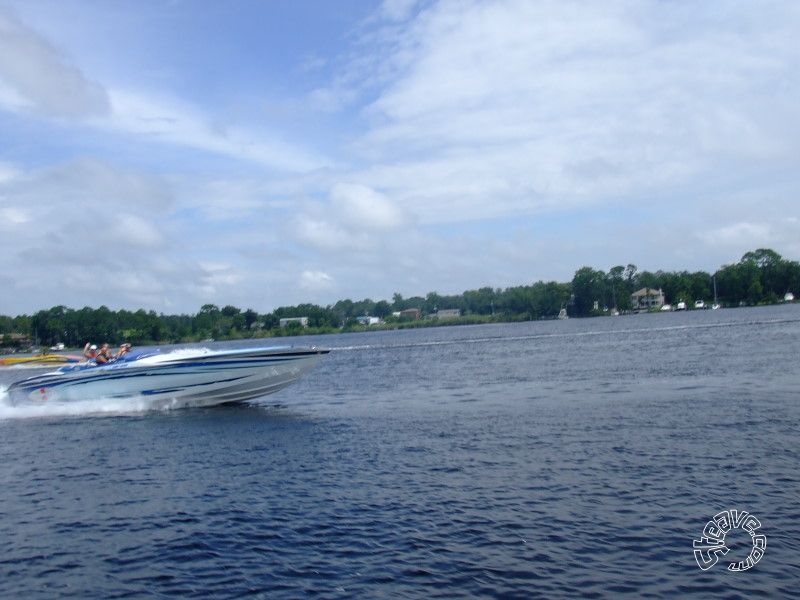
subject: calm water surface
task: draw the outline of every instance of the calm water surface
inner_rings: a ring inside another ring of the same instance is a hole
[[[307,378],[254,406],[152,413],[140,405],[111,403],[73,408],[10,408],[0,400],[0,597],[51,598],[191,597],[260,598],[654,597],[705,598],[796,597],[800,581],[800,369],[800,306],[790,306],[390,332],[291,340],[335,348]],[[752,544],[740,530],[729,533],[730,554],[705,573],[696,564],[691,547],[713,515],[727,509],[747,510],[761,521],[768,544],[763,560],[747,572],[727,572],[728,559],[745,560]],[[0,387],[31,372],[0,371]]]

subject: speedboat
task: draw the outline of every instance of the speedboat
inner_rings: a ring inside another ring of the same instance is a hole
[[[97,364],[93,361],[63,366],[57,370],[15,382],[8,389],[9,397],[14,404],[29,402],[37,403],[68,402],[102,399],[144,398],[152,408],[164,408],[188,406],[207,406],[241,402],[276,392],[295,381],[314,366],[320,357],[328,353],[329,349],[290,347],[263,347],[256,348],[213,351],[206,349],[181,349],[163,353],[157,349],[131,352],[107,364]]]

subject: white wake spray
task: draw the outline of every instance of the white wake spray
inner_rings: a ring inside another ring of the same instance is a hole
[[[164,411],[179,407],[165,406],[163,402],[157,405],[145,398],[141,397],[122,398],[118,399],[110,398],[103,398],[83,401],[28,403],[16,405],[12,404],[6,388],[0,386],[0,420],[41,418],[102,415],[107,416],[114,416],[135,415],[153,411]]]

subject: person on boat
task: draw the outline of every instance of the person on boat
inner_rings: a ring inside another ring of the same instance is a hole
[[[114,358],[117,359],[121,358],[123,356],[129,352],[130,352],[132,345],[129,343],[124,343],[120,345],[120,349],[119,350]]]
[[[83,356],[88,360],[94,360],[97,355],[97,346],[88,342],[87,342],[84,348],[83,352]]]
[[[104,343],[95,357],[95,360],[98,365],[107,363],[114,358],[113,354],[110,350],[108,343]]]

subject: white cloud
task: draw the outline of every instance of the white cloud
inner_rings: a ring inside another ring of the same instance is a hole
[[[340,85],[335,85],[331,87],[315,88],[309,95],[309,104],[313,108],[324,113],[334,113],[342,109],[352,103],[357,97],[357,93],[353,90],[347,87]]]
[[[800,219],[792,216],[780,216],[776,215],[755,221],[739,221],[696,233],[696,238],[707,247],[725,252],[732,257],[737,257],[747,251],[759,248],[775,248],[785,253],[789,253],[787,257],[793,259],[800,254]]]
[[[181,296],[191,293],[193,282],[202,281],[203,273],[191,257],[182,257],[183,248],[170,240],[163,227],[172,227],[167,218],[176,205],[169,184],[159,178],[112,167],[99,161],[76,161],[45,169],[20,171],[13,178],[0,183],[0,228],[5,232],[0,238],[0,270],[15,274],[4,303],[27,298],[27,304],[107,305],[161,306],[165,295]],[[132,281],[140,282],[135,287],[127,284]]]
[[[31,221],[29,214],[24,210],[14,207],[10,207],[8,208],[0,208],[0,228],[6,228],[10,229],[20,225],[23,225]]]
[[[409,17],[412,11],[418,3],[418,0],[384,0],[380,8],[380,13],[382,17],[391,21],[400,21]]]
[[[331,205],[338,218],[347,224],[355,228],[373,231],[382,231],[395,229],[403,226],[408,219],[403,213],[387,196],[364,185],[352,183],[336,183],[331,190]]]
[[[364,251],[369,249],[372,243],[370,237],[363,233],[353,232],[342,227],[335,221],[327,221],[307,214],[297,217],[294,221],[294,238],[303,245],[307,245],[323,250],[351,250]]]
[[[339,251],[350,254],[369,251],[374,252],[383,245],[386,235],[399,231],[409,223],[409,218],[400,208],[385,195],[367,186],[361,184],[337,182],[330,186],[327,203],[317,202],[308,202],[292,220],[291,232],[295,241],[300,244],[328,252]]]
[[[0,134],[5,162],[0,164],[0,273],[4,274],[0,313],[9,302],[126,305],[191,311],[205,303],[251,305],[260,311],[288,303],[336,301],[334,296],[388,298],[393,293],[457,292],[482,285],[503,286],[550,278],[565,281],[583,264],[604,268],[631,261],[649,269],[712,269],[762,245],[794,258],[800,255],[796,190],[800,161],[800,48],[794,39],[800,27],[800,11],[792,2],[680,4],[652,0],[597,3],[517,0],[441,1],[386,0],[372,14],[325,38],[303,40],[308,49],[283,71],[267,71],[264,53],[216,53],[214,66],[178,60],[198,49],[170,37],[171,52],[152,58],[153,47],[166,48],[160,27],[140,32],[141,20],[125,20],[132,41],[146,38],[157,46],[126,44],[124,55],[91,53],[109,42],[92,37],[78,18],[54,44],[3,12],[0,23],[14,34],[0,42],[11,54],[0,56]],[[114,19],[102,3],[81,8],[83,20]],[[43,10],[23,11],[44,31],[58,31]],[[176,22],[195,28],[198,23],[175,11]],[[199,30],[187,30],[187,40],[204,39]],[[92,57],[73,67],[72,56]],[[94,73],[105,73],[102,85],[93,82]]]
[[[235,266],[227,263],[216,261],[202,261],[199,266],[204,270],[205,274],[203,285],[207,289],[209,293],[216,294],[219,288],[227,286],[234,286],[238,284],[242,281],[242,277]]]
[[[312,270],[306,270],[301,273],[299,285],[304,289],[314,292],[326,291],[332,288],[334,284],[334,279],[328,274],[322,271]]]
[[[271,203],[269,189],[259,182],[254,182],[242,179],[217,179],[190,182],[187,186],[191,188],[192,206],[203,213],[209,219],[217,221],[234,221],[269,207]]]
[[[156,248],[164,244],[164,238],[156,224],[140,216],[125,213],[115,216],[113,223],[108,229],[105,236],[115,251],[119,245],[148,248]]]
[[[40,35],[0,7],[0,82],[5,83],[6,91],[0,90],[0,103],[15,111],[24,108],[47,116],[77,118],[107,114],[109,107],[107,95],[102,86],[89,80],[79,69],[69,64],[63,55]]]
[[[161,177],[118,168],[101,160],[79,159],[40,169],[34,169],[18,173],[6,182],[0,182],[0,193],[4,193],[8,203],[24,207],[38,217],[60,213],[69,216],[79,215],[91,218],[95,215],[112,214],[113,210],[130,210],[134,208],[150,215],[170,208],[172,193],[167,182]],[[47,225],[51,221],[42,221]]]
[[[234,124],[226,125],[214,123],[212,118],[195,106],[179,100],[118,89],[109,91],[112,110],[108,118],[94,120],[96,126],[136,136],[148,140],[184,146],[252,162],[273,168],[292,172],[313,170],[330,165],[326,159],[283,141],[275,133],[246,131]]]
[[[769,10],[741,5],[720,22],[713,6],[700,10],[650,3],[618,3],[534,2],[512,0],[497,2],[442,2],[429,5],[410,25],[399,43],[383,42],[384,62],[394,66],[393,78],[367,110],[372,126],[354,146],[374,166],[360,179],[368,185],[377,184],[426,223],[534,213],[557,206],[575,207],[610,201],[624,201],[692,182],[712,169],[737,170],[737,165],[800,154],[798,112],[790,99],[800,94],[797,79],[786,77],[800,66],[792,35],[799,23],[797,11]],[[779,95],[764,92],[783,88]]]
[[[14,179],[19,173],[19,171],[14,165],[0,161],[0,185],[7,183]]]
[[[707,242],[713,245],[732,246],[739,247],[743,244],[748,247],[751,246],[760,246],[772,239],[770,226],[764,223],[760,223],[738,222],[708,231],[704,236]]]
[[[107,132],[123,134],[134,140],[182,146],[290,172],[303,172],[330,166],[327,158],[283,139],[275,132],[263,127],[254,128],[219,119],[202,103],[180,100],[164,92],[153,93],[108,86],[93,81],[77,67],[69,64],[66,55],[41,35],[0,7],[0,108],[16,113],[32,113],[40,116],[63,119],[74,125],[89,125],[101,133]]]

